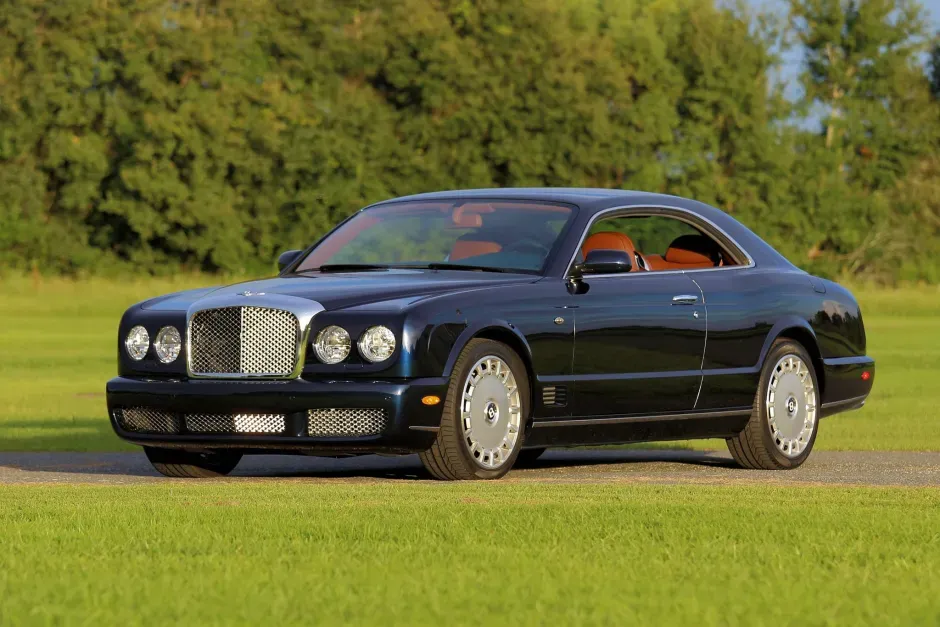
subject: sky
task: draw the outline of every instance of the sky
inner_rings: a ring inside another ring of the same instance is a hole
[[[940,26],[940,0],[927,0],[923,2],[923,3],[931,14],[932,20],[934,24]]]

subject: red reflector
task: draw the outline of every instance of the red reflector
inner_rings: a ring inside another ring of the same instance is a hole
[[[862,381],[867,381],[871,378],[871,373],[868,371],[864,371],[861,376]]]

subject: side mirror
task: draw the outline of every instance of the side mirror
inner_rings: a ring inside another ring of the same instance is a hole
[[[304,251],[298,250],[290,250],[280,254],[277,261],[279,272],[295,261],[302,253]]]
[[[589,252],[586,256],[583,262],[576,267],[577,270],[580,275],[591,274],[605,274],[624,273],[632,270],[632,262],[628,253],[622,250],[608,249],[596,249]]]

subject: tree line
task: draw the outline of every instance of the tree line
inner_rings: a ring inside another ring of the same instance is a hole
[[[940,51],[921,4],[908,0],[794,0],[761,7],[710,0],[213,0],[4,0],[0,5],[0,265],[52,273],[218,271],[234,273],[270,271],[278,251],[311,243],[338,220],[370,202],[406,193],[453,188],[521,186],[585,186],[636,189],[690,196],[724,209],[750,227],[803,269],[829,276],[858,276],[879,281],[940,281]],[[785,58],[801,59],[794,80],[786,80]]]

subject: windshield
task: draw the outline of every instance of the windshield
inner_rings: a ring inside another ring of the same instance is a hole
[[[297,272],[316,270],[398,267],[423,267],[503,271],[540,272],[573,214],[572,208],[565,205],[520,201],[475,201],[447,201],[395,203],[361,211],[322,240],[298,266]]]

